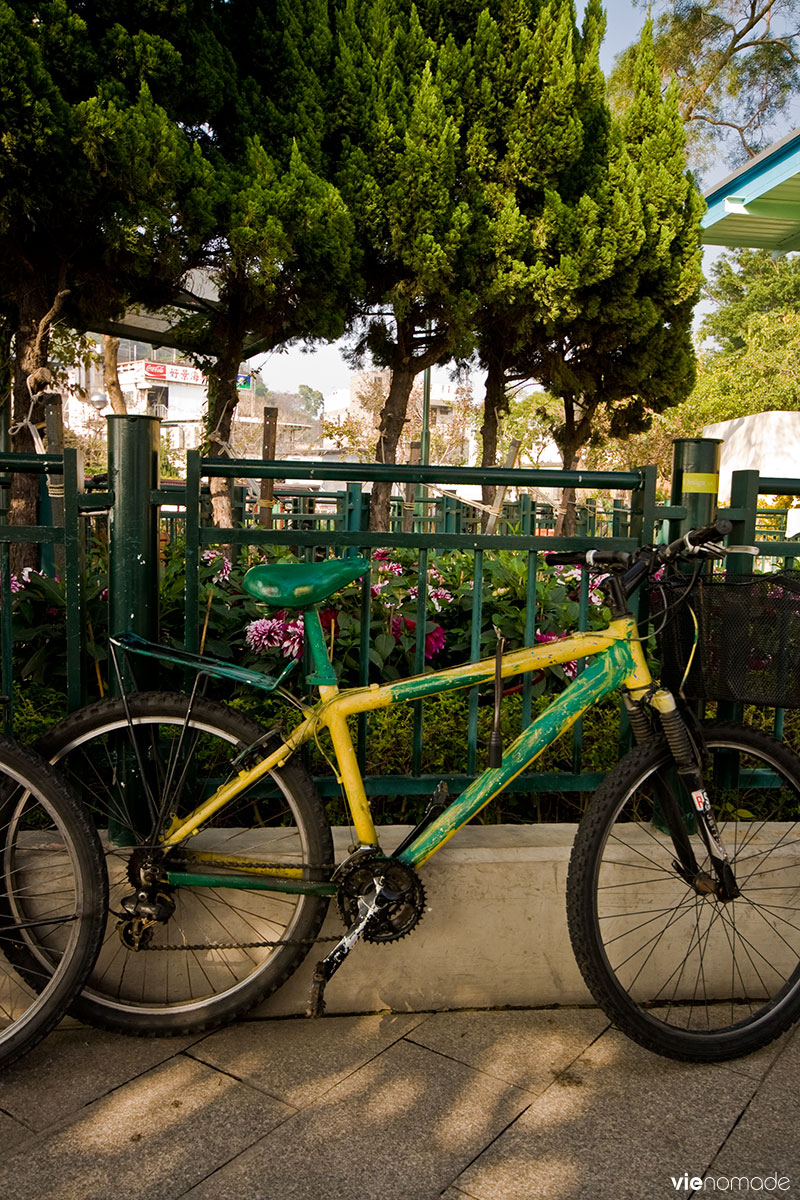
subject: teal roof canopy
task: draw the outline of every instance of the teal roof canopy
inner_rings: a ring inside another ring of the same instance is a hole
[[[706,193],[707,210],[702,221],[702,244],[730,247],[765,248],[779,254],[800,249],[800,129],[796,129],[749,161]]]

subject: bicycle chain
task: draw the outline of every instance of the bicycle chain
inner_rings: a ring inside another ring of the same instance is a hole
[[[301,939],[288,939],[268,941],[216,943],[159,945],[148,945],[140,946],[138,950],[155,951],[197,951],[231,949],[243,949],[285,946],[313,945],[324,942],[337,942],[341,940],[341,934],[315,938]]]
[[[228,942],[158,945],[139,945],[139,951],[184,951],[189,952],[211,950],[264,948],[270,947],[312,945],[325,942],[337,942],[342,938],[340,934],[322,937],[302,939],[284,939],[247,942]],[[313,868],[310,864],[278,862],[259,862],[259,867],[264,869],[285,870],[288,866],[293,870],[303,869],[314,870],[333,870],[333,864],[325,864]],[[252,868],[253,860],[224,859],[215,857],[213,866],[231,869],[243,869]]]

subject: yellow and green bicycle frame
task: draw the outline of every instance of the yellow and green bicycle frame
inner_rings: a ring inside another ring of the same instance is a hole
[[[286,738],[268,750],[256,765],[242,770],[225,782],[188,815],[175,819],[159,843],[164,850],[186,844],[206,823],[234,799],[284,763],[298,748],[328,730],[335,755],[338,780],[344,791],[359,847],[378,848],[378,839],[347,719],[389,706],[492,681],[498,668],[502,678],[538,671],[557,664],[585,660],[584,669],[520,735],[504,752],[500,766],[485,770],[397,855],[408,866],[418,868],[480,811],[591,707],[615,689],[623,688],[636,700],[648,695],[652,682],[633,616],[614,619],[603,632],[581,633],[502,655],[498,663],[492,659],[387,683],[340,690],[329,659],[316,606],[302,610],[315,673],[308,677],[318,684],[320,700]],[[175,885],[252,888],[266,890],[333,894],[335,884],[302,879],[302,868],[283,870],[257,863],[214,874],[214,855],[191,854],[194,867],[202,866],[208,873],[167,871],[168,882]],[[131,638],[122,641],[126,648],[184,661],[192,657],[201,671],[234,678],[243,672],[212,660],[174,653]],[[272,690],[279,681],[248,671],[249,681]]]

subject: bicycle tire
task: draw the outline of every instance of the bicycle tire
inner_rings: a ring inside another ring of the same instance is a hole
[[[109,883],[110,915],[101,953],[73,1013],[91,1024],[129,1034],[169,1035],[207,1030],[240,1016],[280,987],[304,960],[322,925],[329,900],[323,897],[220,887],[176,887],[173,893],[174,915],[154,928],[148,949],[130,950],[120,940],[117,929],[120,899],[133,891],[127,872],[132,853],[147,840],[131,807],[143,801],[139,763],[131,764],[131,738],[122,699],[111,699],[86,707],[63,720],[42,739],[39,749],[74,785],[101,834]],[[264,735],[263,728],[243,714],[204,698],[196,698],[183,744],[180,737],[189,702],[186,695],[144,692],[127,699],[143,770],[155,795],[168,786],[170,765],[175,789],[170,811],[188,813],[219,782],[243,769],[230,764],[237,754]],[[276,795],[267,797],[263,785],[249,788],[191,840],[190,856],[201,851],[303,865],[304,879],[327,879],[333,867],[331,830],[312,779],[301,766],[292,764],[271,771],[269,785]],[[284,939],[292,944],[246,948],[245,943]]]
[[[55,772],[30,751],[3,737],[0,741],[0,1065],[7,1066],[31,1049],[59,1022],[82,987],[99,949],[106,912],[105,876],[99,841],[82,808]]]
[[[754,1052],[791,1027],[800,1015],[800,759],[775,738],[743,725],[705,722],[703,729],[711,764],[703,779],[742,895],[725,904],[713,896],[701,896],[680,877],[672,865],[676,854],[659,813],[652,783],[657,774],[667,786],[680,786],[666,742],[660,737],[629,752],[609,774],[592,799],[580,824],[571,855],[567,894],[569,929],[576,960],[595,1001],[624,1033],[657,1054],[690,1061],[721,1061]],[[700,868],[709,863],[699,832],[691,838]]]

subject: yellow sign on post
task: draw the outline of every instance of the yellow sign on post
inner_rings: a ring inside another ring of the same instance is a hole
[[[713,473],[692,473],[684,472],[682,480],[682,489],[684,493],[700,493],[717,495],[718,491],[719,478],[717,474]]]

